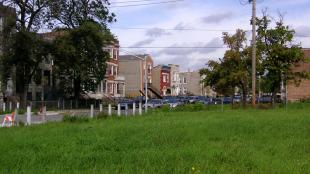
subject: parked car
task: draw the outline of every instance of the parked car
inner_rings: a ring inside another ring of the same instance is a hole
[[[175,99],[169,99],[171,100],[166,100],[165,99],[164,104],[168,104],[171,108],[175,108],[176,107],[184,104],[181,100]]]
[[[215,98],[214,100],[213,98],[213,103],[216,104],[222,104],[222,98]]]
[[[152,99],[148,101],[147,105],[143,104],[143,108],[145,108],[147,106],[149,108],[158,108],[162,107],[164,103],[163,104],[163,100],[159,99]]]
[[[256,100],[260,103],[272,103],[272,96],[261,96],[259,99],[257,96],[258,100]]]
[[[242,101],[242,97],[240,95],[236,95],[236,97],[235,95],[233,99],[234,103],[240,103]]]
[[[125,107],[128,106],[128,108],[132,108],[133,106],[134,100],[127,99],[123,99],[121,100],[117,103],[121,105],[120,106],[122,110],[127,108]],[[116,108],[117,110],[117,107]]]

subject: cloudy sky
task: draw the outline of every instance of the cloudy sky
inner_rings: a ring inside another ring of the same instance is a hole
[[[208,60],[222,57],[226,49],[218,48],[223,46],[221,38],[223,32],[233,33],[238,28],[250,31],[251,5],[242,5],[239,0],[155,0],[144,0],[141,2],[133,2],[129,3],[128,1],[142,1],[140,0],[111,0],[111,9],[117,16],[118,21],[110,26],[113,32],[118,38],[123,49],[131,53],[142,54],[146,53],[151,54],[154,60],[155,64],[180,64],[182,70],[195,70],[203,67]],[[310,48],[310,0],[258,0],[257,14],[261,17],[263,9],[268,9],[268,13],[276,19],[279,13],[284,14],[285,23],[296,30],[297,35],[304,37],[295,37],[295,43],[301,43],[304,48]],[[131,5],[163,2],[174,1],[176,2],[139,6],[127,6]],[[200,47],[209,47],[207,49]],[[248,36],[251,36],[249,32]]]

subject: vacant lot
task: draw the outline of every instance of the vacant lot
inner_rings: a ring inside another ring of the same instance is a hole
[[[110,173],[224,173],[289,173],[310,173],[310,107],[297,108],[286,111],[282,110],[257,111],[253,110],[244,111],[202,112],[156,113],[141,117],[129,118],[114,118],[95,120],[82,123],[52,123],[44,125],[6,129],[0,129],[0,173]]]

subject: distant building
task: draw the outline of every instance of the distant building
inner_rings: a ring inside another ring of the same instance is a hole
[[[106,48],[103,48],[110,53],[110,58],[107,62],[107,68],[105,78],[98,87],[97,94],[101,94],[103,96],[98,96],[95,98],[106,98],[104,97],[112,98],[125,97],[126,85],[125,81],[125,77],[120,75],[119,72],[120,69],[119,64],[119,45],[118,40],[116,43],[112,44]]]
[[[310,80],[306,79],[303,79],[300,84],[301,85],[297,86],[293,83],[289,83],[287,92],[288,94],[288,100],[291,101],[297,101],[301,99],[310,99]],[[308,71],[310,74],[310,48],[306,49],[303,49],[304,55],[307,61],[302,63],[300,63],[300,65],[295,67],[293,70],[296,72]]]
[[[162,96],[166,96],[171,95],[171,91],[170,80],[171,79],[170,74],[171,69],[169,66],[165,65],[158,65],[153,68],[152,73],[153,84],[154,88],[158,90],[161,94]]]
[[[153,60],[150,55],[124,55],[119,57],[119,73],[120,75],[125,77],[126,81],[126,97],[135,97],[139,96],[144,95],[145,91],[145,65],[146,63],[147,71],[147,82],[150,86],[152,83],[152,76]]]
[[[180,70],[179,65],[170,64],[168,65],[170,68],[170,75],[171,79],[170,83],[171,89],[171,95],[173,96],[177,96],[179,95],[181,91],[180,86],[180,75],[179,77]]]
[[[180,75],[180,95],[186,95],[205,96],[215,96],[215,93],[209,88],[205,88],[201,82],[202,77],[200,75],[199,71],[195,71],[191,72],[190,71],[188,72],[181,72]]]

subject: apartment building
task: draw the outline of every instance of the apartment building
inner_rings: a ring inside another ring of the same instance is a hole
[[[171,87],[170,78],[171,80],[170,73],[171,69],[169,66],[165,65],[158,65],[153,68],[152,73],[153,85],[156,90],[160,91],[160,94],[163,96],[167,96],[171,95]]]
[[[182,72],[179,74],[180,78],[180,95],[186,95],[205,96],[215,96],[216,94],[209,88],[205,88],[201,82],[202,77],[200,75],[199,71],[191,71],[193,72],[187,71],[189,72]]]
[[[170,75],[171,79],[170,83],[171,89],[171,95],[173,96],[177,96],[179,95],[181,91],[180,86],[180,79],[179,72],[180,74],[180,69],[179,65],[170,64],[168,65],[170,68]]]
[[[151,56],[146,54],[144,55],[123,55],[119,57],[119,73],[120,75],[125,77],[126,87],[126,92],[125,96],[130,98],[139,96],[144,95],[145,91],[145,72],[147,75],[147,82],[149,87],[151,87],[152,83],[152,76],[153,60]],[[147,69],[144,68],[147,67]]]
[[[106,98],[104,97],[112,98],[125,97],[126,86],[125,77],[120,75],[119,72],[120,69],[119,64],[119,43],[118,41],[113,44],[109,45],[106,49],[105,47],[104,50],[109,52],[110,54],[110,58],[107,62],[107,68],[105,76],[105,78],[100,84],[98,87],[96,94],[96,98]]]
[[[310,80],[306,79],[302,79],[300,84],[301,85],[297,86],[292,82],[289,83],[287,88],[288,100],[291,101],[297,101],[301,99],[310,99]],[[308,71],[310,74],[310,48],[305,48],[307,49],[303,49],[304,55],[306,59],[306,62],[303,62],[298,65],[300,66],[296,66],[293,70],[297,72]]]

